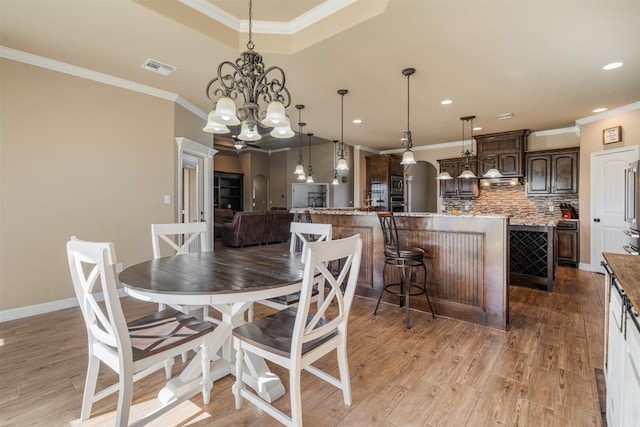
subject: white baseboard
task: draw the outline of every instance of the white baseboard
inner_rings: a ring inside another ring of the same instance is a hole
[[[46,313],[78,306],[77,298],[76,297],[28,306],[5,310],[0,311],[0,323]],[[124,289],[119,289],[118,293],[120,297],[126,296]],[[97,301],[103,300],[102,296],[96,296]]]

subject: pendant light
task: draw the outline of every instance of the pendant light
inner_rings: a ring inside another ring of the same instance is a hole
[[[311,139],[313,135],[313,133],[308,133],[307,135],[309,138],[309,160],[308,173],[306,179],[306,183],[311,184],[309,183],[314,183],[312,166],[311,163]]]
[[[337,172],[337,166],[335,162],[336,156],[336,148],[338,141],[339,140],[333,140],[334,146],[334,154],[333,152],[334,165],[332,185],[335,186],[339,185],[339,182]]]
[[[294,174],[298,175],[298,180],[302,180],[306,179],[305,174],[305,170],[303,160],[303,128],[306,124],[301,121],[301,110],[306,107],[303,105],[299,104],[294,107],[298,110],[299,115],[299,119],[298,123],[299,129],[298,135],[299,139],[298,163],[294,171]]]
[[[410,129],[409,125],[410,99],[410,94],[409,79],[411,75],[415,73],[415,68],[407,68],[402,70],[402,74],[407,78],[407,126],[406,130],[401,131],[402,136],[401,141],[403,145],[406,145],[406,149],[403,155],[401,163],[403,165],[411,165],[416,163],[413,151],[411,150],[412,146],[412,138]]]
[[[477,116],[467,116],[459,118],[462,122],[462,138],[463,146],[461,155],[465,161],[465,165],[464,169],[458,178],[469,179],[476,179],[477,177],[471,169],[470,158],[474,155],[473,150],[473,119]],[[465,149],[464,128],[466,122],[470,122],[471,128],[471,137],[470,146],[471,150]]]
[[[344,95],[348,93],[348,90],[344,89],[341,89],[336,92],[341,96],[341,139],[337,151],[339,157],[336,168],[338,170],[348,170],[348,164],[346,158],[345,158],[347,154],[346,145],[344,142]]]

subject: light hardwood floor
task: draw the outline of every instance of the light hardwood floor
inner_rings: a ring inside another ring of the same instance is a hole
[[[343,405],[340,391],[310,375],[303,375],[303,407],[305,424],[315,426],[602,426],[594,369],[602,369],[604,276],[574,269],[560,267],[553,293],[517,287],[510,287],[510,326],[507,332],[413,311],[411,330],[404,329],[404,310],[385,303],[374,317],[375,302],[356,297],[349,328],[349,359],[354,402],[350,408]],[[94,405],[92,418],[82,425],[79,420],[86,365],[86,333],[79,309],[74,308],[0,324],[0,426],[45,425],[49,426],[84,425],[111,426],[115,415],[115,395]],[[210,404],[205,406],[199,394],[151,425],[232,426],[274,426],[279,424],[246,402],[241,410],[236,410],[231,392],[232,378],[227,377],[215,383]],[[132,420],[144,413],[154,402],[154,394],[164,381],[164,374],[159,372],[135,385]],[[156,305],[123,298],[124,311],[133,317],[156,310]],[[98,387],[116,379],[110,370],[102,368]],[[322,367],[336,373],[335,357],[322,359]],[[281,409],[288,410],[288,397],[277,402]],[[287,386],[287,373],[276,370]],[[269,309],[255,308],[258,314]],[[173,366],[176,373],[181,364]]]

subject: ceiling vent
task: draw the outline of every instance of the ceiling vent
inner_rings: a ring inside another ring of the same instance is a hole
[[[141,66],[141,68],[150,71],[166,76],[167,76],[174,72],[177,68],[177,67],[149,58]]]
[[[503,114],[499,114],[496,116],[498,120],[500,120],[509,119],[513,117],[513,113],[501,113]]]

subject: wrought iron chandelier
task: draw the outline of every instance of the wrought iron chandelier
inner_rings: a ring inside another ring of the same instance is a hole
[[[409,125],[410,99],[410,93],[409,80],[411,75],[415,73],[415,68],[407,68],[402,70],[402,74],[407,78],[407,126],[406,130],[401,131],[402,136],[401,139],[401,143],[406,146],[406,150],[403,154],[401,164],[408,165],[415,164],[416,162],[413,151],[411,150],[412,146],[412,137]]]
[[[285,85],[285,72],[278,66],[265,67],[262,55],[253,50],[255,46],[252,40],[252,1],[249,0],[249,40],[247,44],[247,51],[243,52],[234,62],[225,61],[218,65],[217,75],[208,84],[206,88],[206,97],[213,102],[213,110],[209,113],[207,123],[203,130],[207,132],[220,134],[229,132],[228,126],[242,125],[238,139],[245,141],[256,141],[262,138],[257,129],[258,125],[274,128],[269,134],[275,138],[290,138],[294,135],[285,111],[291,102],[290,94]],[[237,109],[235,102],[241,95],[243,103]]]
[[[346,155],[348,154],[344,140],[344,95],[348,93],[348,90],[344,89],[341,89],[336,92],[341,96],[341,139],[339,143],[337,148],[338,160],[336,170],[348,170],[348,164],[346,160]]]

